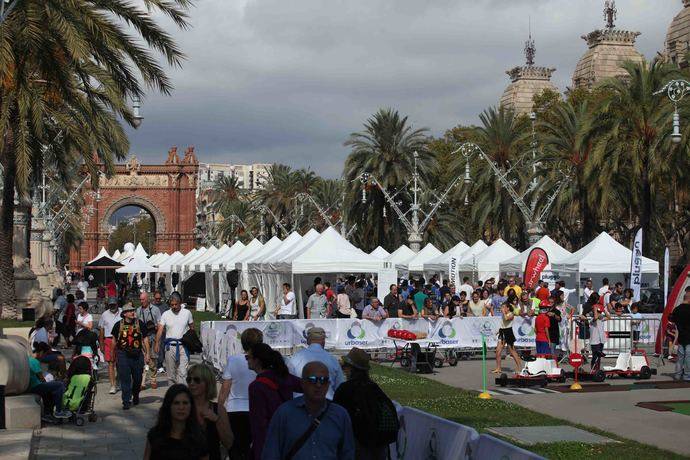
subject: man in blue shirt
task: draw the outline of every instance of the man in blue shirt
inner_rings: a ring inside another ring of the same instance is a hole
[[[339,385],[345,381],[344,373],[337,359],[325,350],[325,344],[326,334],[324,329],[320,327],[312,327],[307,332],[307,348],[300,351],[293,355],[289,361],[288,366],[292,375],[301,376],[304,367],[311,362],[320,362],[326,366],[328,370],[330,379],[330,384],[326,395],[327,399],[332,400],[335,391]]]
[[[329,370],[322,362],[311,362],[304,366],[302,373],[302,385],[305,395],[286,402],[279,407],[272,417],[262,455],[262,460],[280,460],[289,457],[295,460],[317,459],[324,460],[353,460],[355,456],[354,441],[351,420],[347,412],[342,406],[328,401],[325,397],[329,387]]]

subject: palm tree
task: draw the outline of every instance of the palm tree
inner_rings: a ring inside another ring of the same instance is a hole
[[[219,177],[214,183],[209,194],[209,198],[214,211],[221,213],[223,213],[225,209],[233,205],[242,198],[241,191],[237,177],[235,175]]]
[[[473,169],[480,172],[472,179],[472,194],[475,198],[472,204],[472,219],[479,228],[487,228],[492,234],[494,230],[499,230],[502,238],[508,241],[514,240],[513,236],[517,235],[517,241],[524,245],[525,235],[525,223],[508,192],[495,176],[492,170],[483,160],[474,159]],[[477,130],[477,143],[488,157],[501,171],[506,171],[523,160],[523,155],[527,152],[530,132],[528,118],[502,106],[497,109],[492,107],[480,114],[481,125]],[[518,188],[526,185],[528,177],[522,176],[518,179],[520,183],[513,185]],[[516,167],[515,174],[519,173],[522,168]]]
[[[631,210],[631,218],[639,212],[639,223],[643,230],[645,240],[652,244],[645,244],[645,253],[651,253],[657,237],[653,232],[654,206],[660,187],[674,171],[672,167],[675,163],[669,159],[671,152],[670,129],[673,107],[666,99],[653,95],[654,91],[662,87],[676,70],[659,60],[655,60],[650,63],[644,62],[640,63],[626,62],[622,67],[627,73],[624,79],[613,79],[605,81],[601,86],[609,92],[600,109],[600,119],[605,121],[605,131],[593,152],[591,160],[587,166],[587,173],[591,178],[593,187],[619,189],[614,195],[627,208]]]
[[[541,161],[546,167],[546,185],[544,189],[553,193],[564,179],[567,183],[556,198],[553,209],[560,211],[547,221],[568,239],[572,247],[582,247],[598,233],[598,214],[591,204],[594,196],[599,194],[598,190],[590,188],[586,171],[586,166],[595,145],[598,124],[590,108],[590,104],[585,100],[574,106],[571,101],[561,102],[551,109],[547,121],[539,122],[537,126],[539,131],[544,152]],[[543,170],[537,171],[537,175],[545,174]],[[549,193],[541,193],[545,196]]]
[[[257,191],[253,201],[256,205],[268,207],[288,230],[293,226],[294,216],[295,196],[300,188],[304,185],[304,181],[310,180],[303,174],[299,178],[297,174],[291,167],[281,164],[273,164],[267,170],[267,174],[263,188]],[[269,229],[277,227],[277,224],[269,213],[266,218]]]
[[[144,95],[135,70],[146,85],[169,95],[172,88],[169,80],[151,52],[142,43],[162,54],[170,65],[181,65],[183,56],[170,35],[157,25],[152,15],[158,13],[168,16],[180,28],[186,27],[186,12],[190,0],[143,0],[148,12],[125,0],[77,0],[54,2],[39,0],[23,0],[17,3],[0,28],[0,129],[3,139],[0,145],[0,161],[3,177],[2,205],[0,213],[0,317],[16,316],[16,306],[12,260],[13,224],[15,191],[21,200],[26,195],[37,165],[41,165],[43,147],[50,146],[55,157],[60,158],[76,153],[97,183],[97,162],[103,163],[107,173],[111,172],[115,161],[126,156],[129,146],[119,118],[134,127],[137,121],[128,106],[129,99]]]
[[[402,190],[412,178],[415,160],[413,154],[416,150],[419,156],[418,161],[422,178],[425,179],[430,169],[429,164],[432,158],[426,148],[428,141],[427,128],[415,129],[408,123],[408,117],[401,117],[397,111],[390,109],[381,109],[365,122],[364,131],[352,134],[344,144],[352,150],[345,163],[344,177],[347,188],[346,200],[350,225],[356,223],[358,228],[353,239],[355,243],[368,250],[372,249],[379,245],[394,249],[406,240],[406,231],[387,203],[382,193],[370,184],[364,184],[369,196],[366,202],[361,202],[362,185],[359,179],[362,173],[367,173],[376,177],[382,187],[392,194],[400,192],[396,197],[405,207],[409,205],[410,197]],[[384,218],[384,207],[387,211]]]

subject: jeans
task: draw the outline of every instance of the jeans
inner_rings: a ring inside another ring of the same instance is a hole
[[[276,319],[296,319],[298,315],[286,314],[278,314],[276,317]]]
[[[677,353],[677,360],[675,366],[675,379],[678,380],[683,379],[686,381],[690,381],[690,344],[686,345],[678,344]]]
[[[138,394],[141,389],[142,377],[144,366],[144,360],[143,353],[140,352],[137,357],[129,357],[123,350],[117,350],[117,367],[118,379],[120,383],[122,402],[127,403],[131,402],[132,394]]]
[[[189,363],[189,356],[180,342],[179,349],[175,343],[167,343],[165,346],[165,365],[168,378],[175,383],[186,384],[187,371]]]
[[[30,390],[31,392],[40,396],[44,399],[52,396],[52,401],[56,411],[59,412],[63,410],[62,399],[66,389],[64,382],[55,380],[55,381],[41,383]]]

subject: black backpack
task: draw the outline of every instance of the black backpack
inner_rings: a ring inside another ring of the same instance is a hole
[[[357,438],[362,444],[368,447],[386,445],[396,442],[400,426],[396,409],[393,403],[377,384],[371,381],[366,381],[355,391],[357,396],[354,400],[355,405],[351,413],[353,426],[356,431],[364,435]]]

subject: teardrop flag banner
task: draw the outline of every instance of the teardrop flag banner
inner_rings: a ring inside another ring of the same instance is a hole
[[[526,289],[531,290],[535,287],[539,280],[542,272],[549,263],[549,259],[547,253],[541,248],[538,247],[531,250],[526,262],[525,269],[523,277]]]

